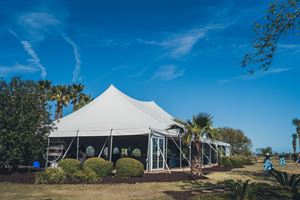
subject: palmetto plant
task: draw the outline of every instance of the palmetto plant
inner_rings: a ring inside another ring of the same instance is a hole
[[[236,180],[238,181],[232,181],[228,182],[227,186],[229,187],[231,192],[231,196],[233,200],[250,200],[254,198],[260,186],[258,183],[250,183],[250,180],[248,180],[244,182],[240,180]]]
[[[70,99],[73,106],[73,112],[78,109],[78,104],[80,100],[80,97],[81,99],[83,94],[82,92],[84,89],[84,85],[80,84],[72,84],[74,85],[70,86]]]
[[[63,107],[68,105],[70,100],[70,94],[69,87],[62,85],[57,85],[59,86],[52,87],[51,100],[56,101],[56,107],[55,116],[55,120],[59,119],[59,118],[63,117]]]
[[[286,172],[276,171],[278,170],[272,170],[271,173],[272,175],[278,182],[283,188],[289,190],[291,192],[296,193],[298,192],[297,187],[300,181],[300,174],[293,174],[289,176]]]
[[[168,129],[175,129],[179,130],[180,133],[183,134],[183,139],[188,145],[191,141],[191,143],[195,148],[196,152],[194,157],[192,161],[191,169],[192,173],[198,175],[202,175],[202,156],[201,147],[202,143],[201,140],[205,137],[208,139],[216,139],[217,129],[213,128],[212,125],[212,116],[208,114],[204,113],[199,114],[192,117],[192,120],[188,120],[185,122],[181,120],[175,120],[176,123],[170,126]]]
[[[93,100],[93,98],[89,95],[87,95],[83,93],[81,94],[80,94],[79,98],[79,102],[76,106],[76,110],[80,109],[81,108]]]
[[[299,145],[299,150],[300,148],[300,119],[294,118],[292,122],[295,127],[296,127],[296,134],[298,135]]]
[[[51,94],[52,84],[51,86],[52,82],[48,80],[40,80],[39,82],[38,80],[38,84],[41,91],[43,93],[41,97],[44,98],[42,99],[50,100]]]
[[[298,136],[295,132],[293,135],[292,133],[292,140],[293,154],[295,158],[296,156],[296,150],[297,142],[296,141]]]

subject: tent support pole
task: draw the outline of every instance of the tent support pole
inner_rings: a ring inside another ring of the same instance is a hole
[[[202,156],[201,154],[202,158],[201,160],[202,164],[202,168],[203,166],[203,160],[204,156],[203,158],[204,154],[203,147],[203,142],[201,146],[202,152]]]
[[[167,164],[167,160],[168,148],[168,137],[164,137],[166,138],[165,141],[165,158]]]
[[[182,168],[182,153],[181,155],[182,149],[182,138],[180,132],[179,134],[179,139],[180,153],[180,168]]]
[[[77,130],[77,146],[76,159],[79,160],[79,130]]]
[[[48,143],[47,148],[47,159],[45,165],[45,169],[48,165],[49,153],[50,139],[48,136],[48,141],[47,145]]]
[[[151,130],[149,127],[148,139],[147,154],[146,166],[146,170],[149,172],[151,168],[150,167],[150,149],[151,135]]]
[[[191,142],[190,140],[189,149],[189,167],[191,167],[191,163],[192,153],[192,147]]]
[[[113,129],[111,129],[110,134],[110,155],[109,153],[110,157],[109,159],[111,163],[112,160],[112,150],[113,142],[113,138],[112,133]]]
[[[169,133],[167,130],[168,136],[170,136],[170,137],[175,145],[176,145],[177,149],[179,149],[181,154],[182,154],[183,158],[190,164],[190,162],[186,157],[186,155],[182,152],[180,148],[174,139]]]
[[[102,147],[98,156],[98,158],[100,158],[102,154],[108,140],[109,136],[108,135]]]
[[[210,146],[210,155],[209,153],[210,157],[210,168],[212,165],[211,155],[212,153],[212,148]]]

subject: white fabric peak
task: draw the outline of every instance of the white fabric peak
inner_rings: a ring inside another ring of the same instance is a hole
[[[57,129],[56,129],[50,133],[49,137],[73,137],[77,135],[77,130],[79,136],[107,136],[111,134],[114,135],[137,135],[148,134],[150,128],[155,131],[164,134],[169,134],[164,130],[172,124],[174,124],[173,117],[166,112],[153,101],[140,101],[132,98],[123,93],[115,87],[112,84],[108,89],[92,101],[80,109],[56,121],[55,122]]]

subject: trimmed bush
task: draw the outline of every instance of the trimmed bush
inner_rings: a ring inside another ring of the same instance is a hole
[[[85,161],[83,165],[83,169],[89,168],[90,169],[94,171],[98,176],[103,177],[108,175],[112,173],[113,165],[114,164],[101,158],[93,157],[95,158],[90,158]]]
[[[233,168],[233,165],[231,161],[228,157],[224,157],[222,161],[222,163],[224,167]]]
[[[37,173],[35,177],[35,183],[38,184],[60,184],[64,182],[66,178],[64,171],[63,172],[62,168],[58,167],[59,168],[45,168],[47,169],[43,172]]]
[[[77,171],[72,175],[72,181],[76,183],[87,183],[89,184],[94,183],[98,183],[102,180],[101,179],[93,170],[89,168],[85,168],[85,169]]]
[[[144,168],[143,164],[139,161],[135,159],[131,158],[120,158],[116,163],[116,172],[117,176],[126,177],[142,177],[144,173]]]
[[[75,159],[65,159],[61,160],[58,164],[58,167],[61,167],[68,176],[70,176],[77,171],[80,170],[81,166],[81,164],[79,160]]]

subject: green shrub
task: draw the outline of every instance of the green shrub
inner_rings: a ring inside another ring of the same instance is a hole
[[[86,169],[76,171],[72,176],[72,181],[76,183],[97,183],[101,181],[101,179],[93,170],[89,168],[84,168]]]
[[[58,167],[59,168],[45,168],[47,169],[43,172],[37,173],[35,177],[35,183],[40,184],[60,184],[64,182],[66,178],[64,171],[63,172],[62,168]]]
[[[243,166],[243,161],[238,157],[230,157],[230,159],[234,168],[242,168]]]
[[[83,165],[83,169],[89,168],[95,172],[98,176],[103,177],[108,175],[112,173],[113,165],[114,164],[101,158],[94,157],[96,158],[90,158],[85,161]]]
[[[75,159],[65,159],[61,160],[58,164],[58,166],[62,168],[66,174],[66,175],[70,176],[77,171],[80,170],[81,166],[81,164],[79,160]]]
[[[223,157],[222,162],[224,167],[233,168],[233,165],[230,158],[226,157]]]
[[[255,198],[261,185],[258,183],[251,183],[249,179],[244,182],[240,180],[235,181],[231,180],[225,183],[230,190],[230,193],[231,199],[238,200],[250,200]]]
[[[131,158],[120,158],[116,163],[116,172],[117,176],[126,177],[139,177],[143,176],[144,172],[144,168],[143,164],[139,161],[135,159]]]

